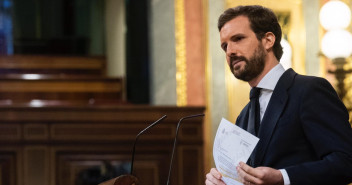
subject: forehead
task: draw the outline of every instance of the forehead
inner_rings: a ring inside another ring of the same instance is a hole
[[[230,36],[230,37],[237,34],[247,34],[254,33],[250,27],[250,23],[248,18],[245,16],[239,16],[231,20],[224,24],[220,31],[220,35],[221,39],[224,39],[226,37]]]

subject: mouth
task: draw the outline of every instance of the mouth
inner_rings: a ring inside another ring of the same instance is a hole
[[[236,69],[236,65],[237,67],[239,63],[244,62],[244,60],[240,59],[235,59],[237,60],[232,60],[231,63],[232,68],[235,69]]]
[[[232,60],[231,63],[233,65],[235,65],[240,62],[244,60],[238,59],[235,60]]]

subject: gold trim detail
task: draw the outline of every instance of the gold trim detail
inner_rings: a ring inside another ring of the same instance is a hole
[[[203,130],[204,132],[204,152],[203,150],[204,158],[204,173],[205,175],[212,166],[213,157],[212,152],[213,141],[211,136],[212,134],[212,114],[211,116],[212,108],[212,103],[211,105],[213,95],[212,88],[212,65],[210,53],[209,38],[209,5],[207,0],[202,0],[204,16],[203,19],[204,24],[203,25],[205,30],[204,34],[206,35],[205,40],[205,72],[206,82],[205,84],[206,92],[205,96],[206,100],[206,106],[204,124]]]
[[[187,104],[187,85],[186,58],[186,36],[185,23],[185,19],[184,0],[175,0],[175,35],[176,63],[176,82],[177,106],[186,106]]]

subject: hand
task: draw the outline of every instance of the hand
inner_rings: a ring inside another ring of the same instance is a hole
[[[280,171],[272,168],[266,167],[261,167],[253,168],[250,166],[242,162],[241,161],[238,167],[237,165],[237,171],[240,178],[244,185],[283,185],[284,183],[282,175]]]
[[[206,175],[206,179],[205,184],[208,185],[227,185],[221,180],[222,176],[221,174],[216,168],[212,168],[208,174]]]

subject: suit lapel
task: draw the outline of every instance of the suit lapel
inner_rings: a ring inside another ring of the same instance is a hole
[[[285,107],[288,97],[287,89],[289,88],[296,74],[291,68],[282,75],[277,84],[274,90],[261,123],[260,129],[258,135],[260,139],[258,144],[256,148],[254,166],[258,166],[258,165],[262,164],[266,151],[268,145],[274,132],[275,128],[280,117]]]
[[[236,121],[236,125],[246,130],[248,123],[249,109],[248,111],[249,105],[248,103],[243,109],[238,117]]]

